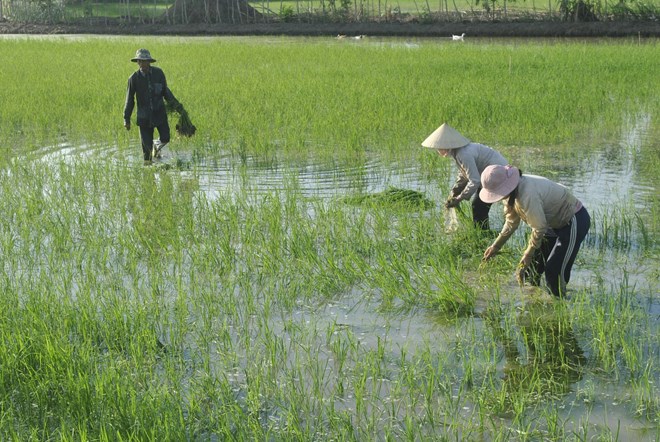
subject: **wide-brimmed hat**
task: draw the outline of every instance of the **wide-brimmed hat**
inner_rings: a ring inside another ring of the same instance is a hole
[[[423,147],[435,149],[455,149],[463,147],[470,143],[470,140],[466,138],[453,128],[444,122],[440,127],[433,132],[422,144]]]
[[[493,203],[503,199],[507,196],[518,186],[520,179],[520,174],[519,169],[513,166],[491,165],[484,169],[481,175],[481,184],[482,188],[479,193],[480,199],[486,203]]]
[[[137,62],[138,60],[142,60],[152,62],[156,62],[156,60],[151,57],[149,50],[142,48],[136,51],[135,57],[130,60],[133,62]]]

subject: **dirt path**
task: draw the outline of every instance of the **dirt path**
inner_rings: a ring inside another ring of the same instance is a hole
[[[409,36],[448,37],[453,34],[466,33],[466,36],[479,37],[635,37],[639,38],[660,37],[660,22],[600,22],[578,23],[556,22],[505,22],[495,23],[473,22],[423,24],[419,23],[270,23],[241,25],[223,24],[202,24],[180,25],[154,24],[126,24],[97,18],[95,23],[90,22],[64,25],[43,25],[0,22],[0,34],[87,34],[132,35],[280,35],[303,36],[335,36],[339,34],[377,36]]]

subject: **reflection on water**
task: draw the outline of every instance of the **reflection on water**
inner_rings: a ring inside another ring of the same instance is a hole
[[[182,178],[195,183],[194,188],[199,196],[209,200],[236,195],[267,195],[280,192],[284,197],[291,192],[312,199],[331,203],[346,195],[379,193],[391,187],[420,191],[433,201],[441,202],[452,183],[454,173],[440,157],[429,160],[427,153],[421,149],[407,158],[392,158],[371,152],[349,160],[289,160],[275,156],[265,158],[227,153],[206,158],[187,152],[164,152],[163,161],[152,166],[154,173],[148,177],[161,183]],[[507,328],[485,316],[465,319],[477,328],[488,327],[504,352],[505,362],[501,374],[503,388],[511,401],[535,396],[517,394],[522,389],[529,389],[538,396],[549,395],[554,397],[576,395],[575,390],[584,387],[582,367],[586,359],[568,321],[551,311],[523,310],[512,327]],[[571,187],[593,213],[601,215],[628,202],[639,208],[647,208],[649,199],[656,198],[657,181],[639,172],[639,158],[644,151],[655,148],[649,135],[650,119],[642,114],[626,121],[619,144],[593,142],[595,146],[573,167],[562,169],[552,178]],[[307,310],[302,308],[291,313],[289,320],[316,324],[322,329],[335,329],[337,333],[329,339],[342,344],[348,339],[372,349],[387,341],[390,345],[413,353],[433,339],[433,351],[450,353],[448,336],[456,334],[457,324],[440,325],[414,314],[399,318],[384,318],[358,293],[346,293],[324,306]],[[573,287],[588,287],[595,272],[600,279],[599,284],[618,288],[624,279],[629,287],[642,287],[640,304],[656,322],[660,305],[656,295],[658,275],[649,256],[630,254],[625,265],[601,257],[598,265],[610,267],[609,271],[590,271],[588,266],[579,266],[572,282]],[[46,148],[28,154],[36,161],[65,162],[104,161],[115,167],[143,167],[139,146],[135,144],[122,148],[114,146],[73,146],[65,144]],[[272,324],[285,339],[293,339],[282,325]],[[150,218],[157,218],[146,212],[143,223],[145,229],[151,229]],[[587,259],[591,245],[587,244],[579,259]],[[491,215],[501,222],[501,211],[493,210]],[[546,152],[541,160],[549,163],[552,153]],[[595,222],[592,234],[598,235],[600,226]],[[319,358],[331,359],[333,355],[319,354]],[[637,242],[640,238],[633,236],[630,241]],[[154,199],[153,195],[145,194],[145,198]],[[509,411],[501,407],[503,415]]]
[[[295,189],[305,197],[330,199],[355,193],[375,193],[393,187],[417,190],[441,201],[453,179],[453,170],[450,174],[442,173],[442,159],[437,160],[438,173],[429,179],[418,162],[425,152],[421,149],[409,158],[401,159],[384,158],[374,151],[348,160],[319,161],[311,156],[304,160],[289,161],[275,157],[241,156],[228,153],[206,158],[195,156],[187,152],[166,152],[161,163],[187,165],[181,173],[194,175],[207,198],[214,199],[221,194],[234,194],[248,191],[257,195]],[[650,138],[651,117],[647,113],[628,117],[623,123],[619,144],[615,144],[594,140],[588,156],[559,170],[550,168],[555,160],[552,152],[538,151],[538,170],[528,166],[524,171],[544,175],[566,185],[592,210],[631,202],[637,207],[644,207],[649,199],[656,196],[657,181],[638,173],[641,151],[657,149],[657,141]],[[79,161],[84,159],[110,161],[119,164],[136,162],[137,143],[122,149],[116,146],[60,144],[43,148],[29,155],[47,161]]]
[[[533,303],[526,305],[517,317],[517,329],[511,328],[507,330],[500,322],[500,318],[486,315],[486,322],[495,337],[503,347],[505,359],[502,380],[502,388],[506,395],[508,402],[521,398],[520,392],[527,392],[522,397],[535,400],[545,396],[555,397],[564,395],[572,391],[572,385],[582,379],[582,367],[586,365],[587,360],[573,332],[568,319],[554,309],[553,304]],[[513,404],[500,404],[506,408],[502,411],[509,411]]]
[[[290,160],[271,155],[267,157],[249,156],[227,153],[205,158],[188,152],[165,152],[162,162],[153,167],[158,172],[176,173],[196,183],[199,192],[208,200],[246,194],[252,195],[283,194],[293,190],[306,198],[331,201],[349,195],[378,193],[392,187],[419,191],[435,202],[443,201],[454,176],[453,166],[439,158],[430,160],[421,147],[419,152],[412,152],[408,158],[394,158],[382,156],[377,152],[368,152],[349,160],[318,160],[311,156],[303,160]],[[588,239],[592,245],[604,241],[606,249],[612,239],[602,229],[602,224],[622,221],[628,230],[618,233],[626,242],[624,250],[637,250],[639,244],[652,242],[654,231],[638,232],[635,208],[647,208],[651,200],[657,197],[657,178],[639,173],[641,153],[658,148],[650,135],[651,120],[649,114],[642,113],[627,118],[623,123],[619,144],[605,143],[595,139],[582,160],[565,168],[550,170],[546,167],[553,164],[553,153],[549,149],[539,150],[538,171],[529,166],[525,172],[542,174],[571,188],[590,210],[594,223]],[[46,162],[69,161],[107,161],[120,166],[136,166],[139,162],[139,146],[135,143],[127,147],[92,145],[73,146],[65,144],[47,147],[29,155]],[[495,227],[503,222],[501,210],[491,210]],[[582,271],[579,267],[575,279],[580,280]]]
[[[270,193],[295,188],[305,197],[327,199],[354,193],[373,193],[381,191],[389,186],[410,188],[415,185],[414,167],[408,165],[394,164],[383,164],[380,159],[374,157],[365,159],[362,163],[316,163],[312,160],[305,163],[293,164],[270,163],[265,165],[260,164],[259,158],[248,157],[239,163],[230,156],[199,162],[194,170],[199,176],[201,188],[209,199],[213,199],[220,193],[232,194],[248,190],[260,194]]]
[[[644,207],[649,197],[655,196],[657,183],[644,180],[637,172],[640,165],[640,154],[645,146],[652,150],[652,142],[650,129],[651,119],[650,114],[641,114],[634,116],[630,116],[622,122],[621,138],[617,144],[605,143],[590,156],[582,161],[575,173],[560,177],[561,181],[572,189],[588,207],[605,207],[631,203],[638,208]]]

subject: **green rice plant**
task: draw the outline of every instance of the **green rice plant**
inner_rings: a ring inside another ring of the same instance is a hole
[[[660,421],[660,403],[657,392],[657,386],[651,380],[649,375],[653,370],[652,363],[649,361],[640,375],[632,381],[634,388],[634,397],[635,415],[642,416],[647,418],[654,423]]]
[[[625,273],[617,291],[608,296],[600,296],[590,300],[584,304],[590,315],[588,321],[585,313],[581,311],[577,314],[582,320],[581,327],[585,327],[591,335],[594,356],[602,365],[602,369],[606,371],[613,371],[619,377],[629,377],[636,378],[645,372],[649,348],[648,343],[657,336],[657,331],[653,331],[643,319],[645,315],[634,292],[635,288],[629,282]],[[605,293],[602,288],[600,293]]]
[[[52,144],[62,139],[127,144],[137,133],[124,131],[120,121],[125,81],[136,66],[128,61],[138,45],[149,47],[168,76],[168,84],[192,115],[205,143],[205,156],[223,150],[257,152],[275,148],[290,155],[308,155],[302,147],[311,142],[317,156],[352,155],[355,151],[378,150],[409,157],[412,151],[422,153],[418,143],[442,121],[461,121],[460,129],[472,138],[494,144],[533,146],[543,143],[579,142],[594,133],[612,132],[624,111],[645,108],[651,117],[657,113],[657,88],[651,78],[656,69],[653,45],[571,43],[564,45],[533,43],[511,46],[489,43],[457,46],[430,42],[413,49],[400,45],[347,45],[321,38],[289,45],[286,39],[268,45],[259,40],[205,39],[49,39],[3,39],[0,43],[0,56],[12,62],[2,70],[3,104],[0,133],[15,148]],[[80,53],[97,53],[96,68],[85,71],[72,69],[68,61]],[[48,59],[50,76],[35,78],[27,60]],[[221,60],[222,84],[216,85],[217,72],[212,64],[201,63],[190,66],[189,59]],[[429,86],[428,79],[443,71],[443,80]],[[199,145],[192,140],[181,140],[170,147]],[[76,84],[59,94],[59,84]],[[406,83],[392,88],[405,73]],[[483,82],[482,78],[501,78],[500,82]],[[480,94],[472,93],[473,84],[479,84]]]
[[[495,338],[503,347],[505,362],[500,380],[487,377],[478,394],[479,404],[500,416],[509,416],[514,419],[523,419],[530,412],[530,408],[542,407],[543,402],[550,402],[567,392],[571,384],[582,378],[586,360],[568,322],[569,319],[561,307],[541,304],[529,304],[526,309],[517,314],[516,323],[512,324],[507,316],[502,317],[504,312],[488,311],[487,322]],[[546,431],[556,432],[561,430],[552,427],[554,421],[548,420]],[[530,427],[528,431],[538,431]],[[556,422],[556,417],[549,416]]]
[[[441,269],[438,267],[432,267],[432,275],[437,281],[435,289],[425,295],[424,303],[432,310],[440,314],[446,314],[459,316],[468,315],[473,312],[475,301],[475,296],[473,288],[468,284],[464,282],[462,277],[459,273],[455,273],[450,269]]]
[[[418,208],[422,210],[430,208],[435,204],[421,193],[413,190],[390,187],[383,191],[375,194],[359,195],[343,197],[342,200],[348,204],[360,205],[365,204],[369,205],[382,206],[392,205],[397,206],[404,206],[401,208],[414,209]]]
[[[639,246],[643,252],[654,246],[653,242],[648,235],[646,224],[635,211],[633,208],[627,208],[619,206],[617,207],[603,209],[603,214],[600,210],[596,210],[594,214],[594,222],[597,226],[597,231],[600,235],[592,237],[588,240],[601,250],[610,250],[614,248],[625,250],[629,250],[635,246]]]
[[[651,197],[595,210],[594,239],[584,244],[569,299],[553,300],[515,285],[510,275],[526,237],[517,233],[497,260],[482,265],[481,255],[491,239],[472,230],[467,210],[458,231],[445,233],[442,208],[388,204],[344,204],[343,194],[368,195],[374,180],[370,176],[419,169],[420,181],[394,183],[434,202],[448,188],[451,168],[419,147],[419,141],[441,120],[461,117],[471,138],[501,143],[511,159],[570,162],[576,150],[550,141],[617,135],[621,114],[641,107],[656,116],[653,47],[625,43],[537,42],[453,46],[421,40],[418,48],[404,48],[397,40],[357,46],[326,39],[64,39],[0,39],[3,84],[0,134],[6,145],[0,164],[0,256],[0,387],[3,396],[0,435],[4,439],[262,440],[513,439],[633,437],[627,419],[638,419],[645,428],[657,424],[657,272],[653,271],[656,200]],[[173,90],[195,116],[197,136],[172,140],[172,167],[142,167],[136,131],[126,133],[121,124],[122,87],[134,66],[126,60],[143,44],[151,49],[168,75]],[[334,184],[333,192],[310,194],[300,170],[309,164],[351,165],[360,170],[345,188]],[[78,53],[95,53],[114,86],[100,89],[95,64],[84,76],[67,62]],[[52,58],[52,74],[37,77],[18,53],[32,60]],[[253,176],[265,170],[276,172],[282,183],[259,189]],[[212,68],[205,63],[190,65],[190,58],[209,61],[224,74],[223,88],[206,81]],[[534,140],[554,146],[541,154],[520,147]],[[487,73],[510,80],[500,94],[487,78]],[[226,160],[232,164],[221,172],[232,179],[215,182],[214,167]],[[638,160],[653,163],[652,142],[641,149]],[[606,389],[612,388],[623,405],[613,406]],[[462,82],[480,85],[481,101]],[[647,184],[652,175],[643,165],[639,172]],[[440,72],[446,74],[430,88],[428,81]],[[54,88],[68,80],[80,88]],[[584,116],[572,108],[582,99]]]

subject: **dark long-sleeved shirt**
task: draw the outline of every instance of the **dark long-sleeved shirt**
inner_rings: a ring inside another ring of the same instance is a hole
[[[167,86],[167,82],[164,72],[159,68],[150,65],[149,73],[145,74],[138,70],[129,76],[124,109],[124,120],[129,122],[137,99],[137,125],[155,127],[167,123],[167,113],[164,100],[168,102],[178,103],[176,99]]]

